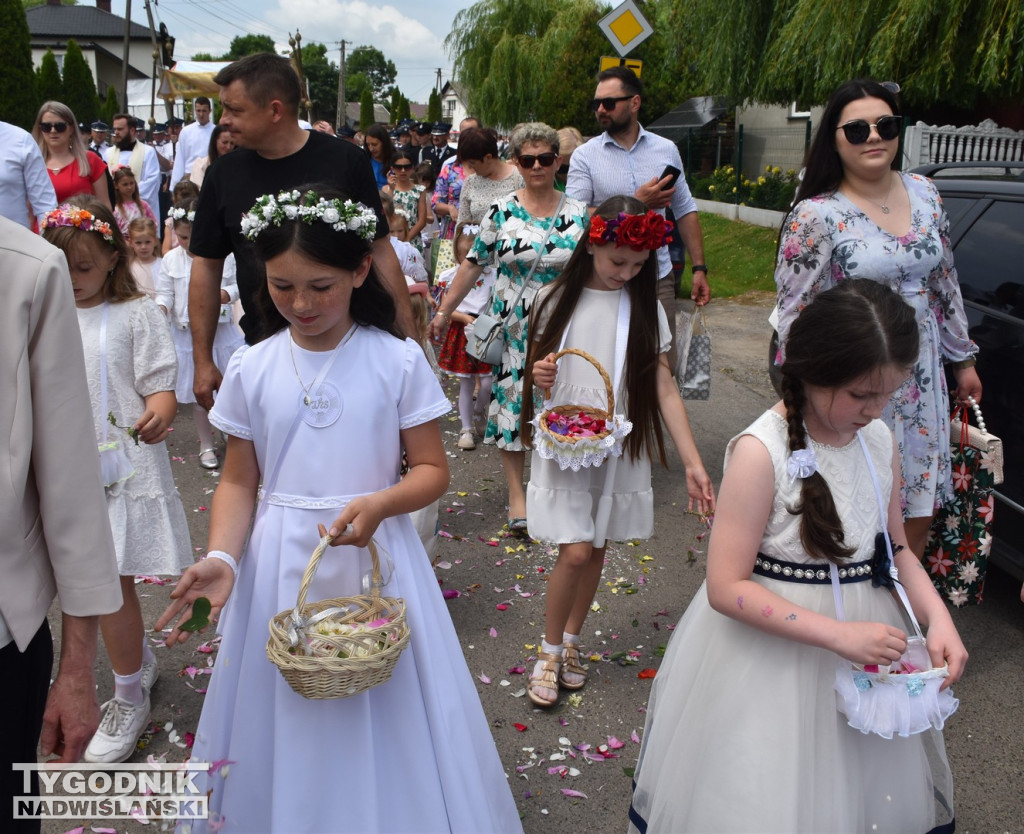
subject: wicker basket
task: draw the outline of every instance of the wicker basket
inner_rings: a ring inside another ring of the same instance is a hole
[[[594,357],[579,349],[566,348],[553,355],[555,361],[566,355],[579,356],[592,364],[600,375],[606,389],[607,409],[575,405],[558,405],[545,409],[532,421],[537,430],[535,444],[538,452],[543,458],[556,460],[562,470],[569,469],[577,470],[583,467],[598,466],[610,455],[617,456],[622,453],[622,441],[630,432],[632,424],[614,413],[615,402],[612,383],[606,371]],[[570,417],[581,413],[596,420],[605,420],[605,429],[590,436],[567,436],[551,431],[547,421],[552,414]],[[546,399],[550,397],[550,391],[545,391]]]
[[[382,580],[377,547],[372,540],[368,547],[372,561],[372,587],[370,595],[336,598],[306,604],[306,596],[323,554],[332,539],[325,535],[314,551],[304,573],[295,609],[277,614],[269,623],[270,637],[267,644],[267,655],[297,694],[310,699],[329,699],[349,697],[386,682],[390,677],[399,657],[409,642],[411,631],[406,621],[404,599],[381,597]],[[357,633],[338,633],[350,630],[346,627],[361,627]],[[377,621],[385,619],[389,622],[373,626]]]

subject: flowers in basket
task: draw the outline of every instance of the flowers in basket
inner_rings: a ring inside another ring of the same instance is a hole
[[[384,651],[388,646],[398,642],[399,636],[397,628],[389,630],[386,627],[392,624],[391,618],[384,617],[367,623],[354,622],[348,623],[326,620],[317,623],[308,630],[301,646],[294,646],[288,649],[290,654],[296,654],[300,651],[307,656],[350,658],[367,658]]]
[[[545,416],[545,422],[549,431],[555,434],[566,437],[592,437],[609,431],[608,421],[602,418],[590,416],[581,411],[574,415],[568,415],[552,411],[548,411]]]

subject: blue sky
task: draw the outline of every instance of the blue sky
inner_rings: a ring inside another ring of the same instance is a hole
[[[451,78],[451,63],[442,46],[457,12],[472,5],[471,0],[390,0],[386,2],[367,2],[363,0],[152,0],[155,23],[164,22],[176,40],[175,58],[184,59],[197,52],[223,54],[234,37],[250,33],[270,35],[274,39],[279,51],[286,50],[289,35],[299,29],[304,44],[316,41],[326,44],[334,62],[340,60],[340,40],[345,39],[347,52],[360,45],[373,45],[397,65],[397,85],[411,101],[426,103],[436,79],[437,68],[442,68],[442,84]],[[134,22],[146,26],[146,14],[143,0],[133,0],[131,17]],[[112,13],[124,16],[125,0],[112,0]],[[94,0],[78,0],[84,5]]]

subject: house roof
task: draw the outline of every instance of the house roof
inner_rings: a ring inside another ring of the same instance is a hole
[[[730,109],[726,98],[718,96],[703,96],[689,99],[655,121],[645,126],[647,130],[676,142],[683,141],[690,129],[697,130],[715,121],[727,113]]]
[[[451,80],[446,82],[441,91],[442,98],[450,93],[454,94],[464,105],[468,100],[467,91],[464,85],[460,82]]]
[[[92,6],[77,5],[73,6],[61,6],[41,5],[25,10],[31,37],[41,37],[87,39],[123,39],[125,19]],[[132,21],[129,38],[150,40],[150,30]]]

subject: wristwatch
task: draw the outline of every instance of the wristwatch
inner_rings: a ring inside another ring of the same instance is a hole
[[[708,272],[708,267],[703,264],[694,264],[691,268],[691,272],[694,273],[701,271],[705,273],[705,276]]]

